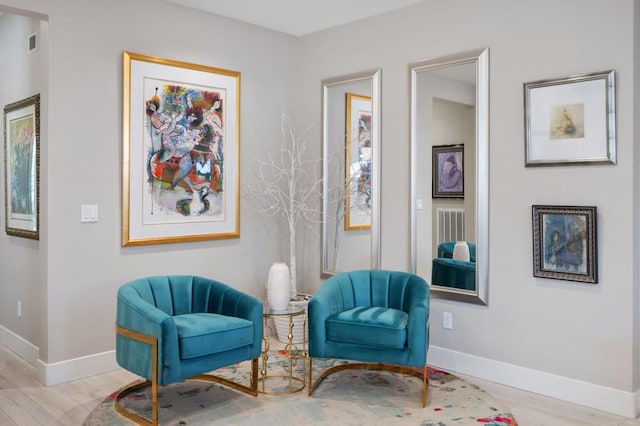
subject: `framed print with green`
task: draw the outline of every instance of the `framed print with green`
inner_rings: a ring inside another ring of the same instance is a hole
[[[40,183],[39,179],[40,157],[40,95],[38,94],[17,102],[6,105],[4,109],[4,133],[5,141],[4,145],[5,173],[5,232],[9,235],[39,240],[39,203]]]

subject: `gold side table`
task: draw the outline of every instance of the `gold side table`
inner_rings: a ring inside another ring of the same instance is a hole
[[[301,344],[302,354],[302,364],[305,367],[307,335],[306,310],[305,306],[291,306],[287,309],[278,311],[271,309],[265,305],[263,316],[263,343],[261,377],[258,380],[258,392],[263,394],[276,395],[292,394],[301,391],[305,386],[304,368],[301,376],[293,374],[298,361],[294,361],[294,351],[299,350],[298,346],[293,343],[293,337],[294,317],[303,316],[303,340]],[[289,325],[289,332],[287,336],[287,342],[281,342],[286,344],[284,350],[287,355],[287,359],[283,360],[282,367],[285,374],[268,374],[268,366],[269,352],[274,331],[268,323],[268,319],[275,319],[279,317],[287,317]]]

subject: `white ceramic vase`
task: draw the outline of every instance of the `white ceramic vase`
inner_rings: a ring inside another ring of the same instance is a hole
[[[457,241],[454,247],[453,254],[453,259],[456,260],[466,261],[469,262],[470,260],[470,253],[468,244],[464,241]]]
[[[290,301],[290,274],[289,269],[284,262],[274,262],[270,268],[268,273],[267,290],[268,303],[270,308],[278,311],[287,309]]]

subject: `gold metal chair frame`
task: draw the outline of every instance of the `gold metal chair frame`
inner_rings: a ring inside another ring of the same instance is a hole
[[[378,371],[386,371],[410,375],[422,379],[422,408],[426,407],[428,392],[428,384],[429,384],[426,365],[422,367],[422,371],[410,367],[404,366],[376,363],[352,363],[334,366],[327,369],[313,383],[312,376],[312,358],[308,357],[309,362],[308,367],[308,394],[310,397],[317,387],[325,378],[334,373],[341,371],[355,369],[360,369]]]
[[[157,426],[159,420],[157,367],[158,363],[158,347],[157,338],[120,327],[116,324],[116,333],[125,337],[150,345],[152,357],[152,377],[151,381],[147,380],[143,382],[129,385],[119,390],[114,400],[114,406],[117,412],[128,419],[142,425],[152,425]],[[200,380],[214,382],[227,386],[235,390],[245,393],[254,397],[258,395],[257,388],[258,383],[257,379],[258,375],[258,357],[251,360],[251,369],[250,386],[234,382],[228,379],[210,374],[201,374],[189,378],[186,380]],[[151,386],[152,402],[152,419],[150,420],[135,413],[127,408],[121,403],[121,399],[131,393],[150,386]]]

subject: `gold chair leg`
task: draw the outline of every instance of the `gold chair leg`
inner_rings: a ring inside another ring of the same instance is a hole
[[[312,393],[315,388],[314,386],[312,389],[312,382],[313,384],[312,377],[312,359],[309,355],[308,358],[308,382],[307,386],[308,390],[308,396],[311,396]]]
[[[153,385],[151,381],[145,381],[140,383],[129,385],[121,389],[116,395],[114,402],[114,406],[117,413],[134,422],[141,425],[158,425],[158,409],[157,398],[155,404],[153,401]],[[125,408],[121,401],[125,397],[129,394],[148,387],[152,387],[152,416],[151,420],[141,416]]]
[[[151,372],[152,380],[124,387],[117,394],[114,401],[114,405],[117,412],[127,418],[141,425],[158,425],[159,421],[158,392],[158,376],[157,372],[158,358],[157,339],[154,337],[123,328],[116,324],[116,333],[128,338],[150,345],[152,365],[151,366]],[[151,386],[152,400],[152,416],[151,421],[125,408],[121,403],[121,399],[131,392]]]
[[[425,365],[422,372],[423,378],[423,384],[422,403],[422,407],[425,408],[427,403],[428,389],[428,381],[427,366]]]
[[[226,386],[254,397],[258,395],[258,358],[256,358],[251,360],[251,374],[249,386],[245,385],[229,380],[229,379],[211,374],[201,374],[188,378],[188,380],[200,380],[218,383]]]
[[[128,338],[151,345],[151,354],[152,361],[151,372],[152,380],[126,386],[119,391],[115,397],[114,404],[116,411],[123,416],[141,425],[150,425],[157,426],[159,422],[158,383],[158,360],[157,339],[153,337],[120,327],[116,325],[116,333]],[[254,397],[258,395],[258,358],[251,359],[251,374],[249,386],[234,382],[228,379],[210,374],[202,374],[187,379],[201,380],[219,383],[236,390],[245,393]],[[151,386],[152,410],[152,416],[151,420],[141,416],[125,408],[121,401],[127,394]]]
[[[355,369],[359,369],[379,371],[387,371],[410,375],[421,379],[422,383],[421,401],[423,409],[425,406],[426,408],[428,388],[428,381],[427,368],[426,364],[420,371],[414,368],[403,366],[375,363],[352,363],[339,365],[331,367],[326,370],[313,382],[311,378],[311,358],[309,358],[309,378],[308,395],[310,396],[321,382],[330,375],[340,371]]]

